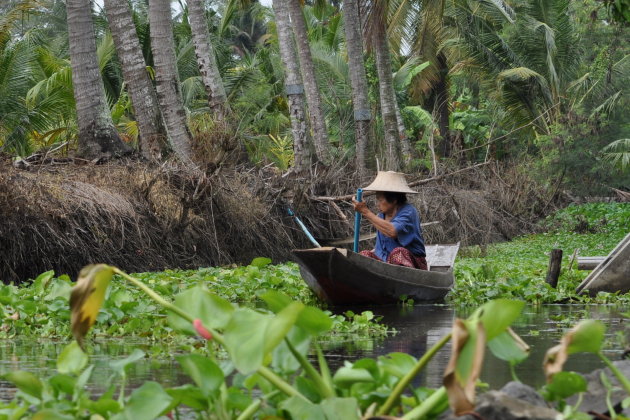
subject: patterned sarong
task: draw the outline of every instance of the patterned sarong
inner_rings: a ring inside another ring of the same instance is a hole
[[[395,265],[399,265],[423,270],[427,270],[427,264],[425,256],[420,257],[413,254],[407,249],[403,247],[397,247],[388,255],[387,263]],[[378,260],[380,259],[373,251],[369,250],[359,252],[361,255]]]

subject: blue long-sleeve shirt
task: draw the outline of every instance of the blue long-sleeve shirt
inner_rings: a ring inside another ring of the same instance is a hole
[[[424,241],[420,224],[420,218],[418,212],[412,205],[407,203],[398,209],[397,214],[389,221],[394,225],[397,235],[396,239],[388,237],[379,231],[377,231],[375,250],[376,255],[383,261],[387,261],[387,259],[392,250],[398,247],[403,247],[409,249],[411,253],[417,256],[426,256]],[[384,214],[379,212],[378,217],[384,220]]]

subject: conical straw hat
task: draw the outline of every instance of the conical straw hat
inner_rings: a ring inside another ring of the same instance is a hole
[[[367,191],[372,191],[391,192],[402,193],[417,194],[418,192],[413,190],[409,187],[403,174],[401,173],[390,171],[379,171],[374,181],[362,190]]]

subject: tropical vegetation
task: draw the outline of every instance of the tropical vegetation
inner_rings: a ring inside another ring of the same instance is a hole
[[[91,157],[118,156],[136,148],[148,159],[158,160],[174,154],[183,164],[215,165],[228,158],[226,152],[243,144],[253,162],[274,164],[281,170],[305,171],[315,160],[327,164],[353,160],[360,171],[379,166],[410,171],[437,171],[450,165],[487,160],[534,161],[543,184],[554,178],[575,191],[589,193],[628,188],[629,134],[627,83],[630,65],[625,2],[551,0],[539,1],[400,0],[363,5],[317,2],[298,7],[294,1],[274,0],[272,9],[254,1],[183,2],[113,1],[93,4],[91,16],[76,17],[63,0],[11,0],[0,7],[0,148],[13,156],[25,157],[44,147]],[[73,58],[73,46],[77,41],[88,55]],[[77,0],[77,11],[87,10],[88,0]],[[232,142],[220,135],[227,130],[237,133]],[[85,65],[71,70],[71,63],[84,59]],[[85,30],[87,35],[68,33],[68,28]],[[89,77],[81,74],[90,65]],[[82,105],[85,96],[94,102]]]

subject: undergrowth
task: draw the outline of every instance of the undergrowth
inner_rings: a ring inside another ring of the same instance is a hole
[[[581,205],[572,205],[559,211],[540,222],[540,226],[546,232],[519,237],[510,242],[494,244],[486,247],[469,247],[462,250],[455,266],[456,278],[456,286],[448,297],[449,302],[458,305],[475,305],[498,297],[522,299],[534,304],[563,302],[573,300],[584,302],[630,304],[630,294],[620,296],[608,293],[599,293],[596,297],[576,296],[575,289],[590,272],[577,270],[577,263],[575,259],[569,269],[573,255],[588,256],[606,256],[630,231],[630,205],[622,203],[592,203]],[[557,290],[545,283],[550,251],[555,248],[563,249],[562,267]]]

